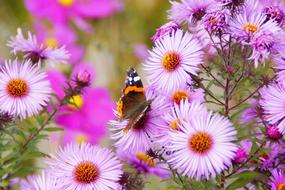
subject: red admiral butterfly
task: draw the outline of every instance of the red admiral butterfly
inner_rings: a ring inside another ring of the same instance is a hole
[[[145,90],[142,83],[141,79],[138,75],[135,69],[131,68],[130,67],[127,73],[127,77],[125,83],[125,87],[123,90],[123,94],[119,100],[117,109],[118,117],[119,120],[128,120],[128,123],[125,129],[126,131],[132,128],[138,129],[139,128],[143,125],[147,111],[150,109],[151,100],[147,100],[145,94]]]

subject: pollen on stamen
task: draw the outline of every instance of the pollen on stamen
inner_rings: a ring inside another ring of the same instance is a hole
[[[23,97],[27,95],[29,90],[29,89],[28,85],[26,81],[21,79],[13,79],[9,81],[7,87],[7,91],[10,96],[17,98]]]
[[[213,144],[213,141],[210,135],[204,132],[198,132],[192,136],[189,140],[189,148],[194,152],[199,154],[203,154],[208,152],[211,148]]]
[[[285,183],[280,183],[279,185],[278,183],[277,190],[285,190]]]
[[[181,100],[186,100],[190,98],[189,94],[187,92],[180,90],[178,91],[177,91],[173,94],[172,98],[173,100],[176,104],[180,104]]]
[[[179,54],[175,52],[169,52],[165,54],[162,61],[162,64],[165,70],[169,71],[167,72],[171,72],[173,71],[179,66],[181,62],[181,58]]]
[[[156,164],[156,163],[153,157],[149,156],[148,154],[142,153],[137,153],[136,156],[138,159],[146,163],[150,166],[154,167]]]
[[[86,161],[86,162],[79,163],[75,168],[73,174],[75,179],[80,183],[84,184],[88,184],[93,182],[98,178],[99,174],[99,169],[91,162]]]
[[[246,23],[243,28],[244,31],[247,32],[253,33],[257,31],[259,27],[255,24],[251,23]]]

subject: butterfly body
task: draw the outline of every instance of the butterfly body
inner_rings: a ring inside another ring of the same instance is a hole
[[[128,122],[126,129],[127,130],[132,129],[130,128],[138,129],[143,126],[144,123],[147,118],[147,115],[146,115],[150,108],[151,102],[151,100],[147,100],[142,82],[135,69],[131,68],[130,68],[127,73],[127,77],[125,83],[125,87],[123,90],[123,94],[120,99],[118,103],[119,111],[120,112],[119,117],[120,120],[127,120]]]

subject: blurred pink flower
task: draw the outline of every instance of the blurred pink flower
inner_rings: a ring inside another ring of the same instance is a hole
[[[70,101],[76,105],[71,104],[62,108],[57,116],[56,115],[55,122],[65,128],[63,143],[67,143],[73,141],[80,143],[83,142],[89,142],[93,144],[98,143],[99,140],[105,135],[107,122],[111,119],[113,119],[113,114],[114,104],[111,97],[109,93],[105,88],[93,87],[88,87],[81,96],[74,96]],[[51,83],[52,88],[56,94],[63,99],[64,95],[63,87],[66,87],[66,77],[61,73],[57,71],[48,71],[48,77]],[[75,76],[79,72],[82,70],[86,70],[92,66],[85,64],[81,64],[74,68],[74,71],[71,76]],[[95,75],[96,74],[89,69],[88,70],[91,74],[91,79],[94,79]]]
[[[48,46],[55,47],[53,48],[64,46],[65,48],[70,54],[69,62],[74,64],[80,62],[80,61],[83,56],[84,52],[84,48],[78,45],[77,42],[77,37],[73,30],[69,27],[65,25],[58,25],[52,29],[48,30],[48,28],[41,24],[38,23],[34,25],[35,31],[40,42]]]
[[[70,19],[74,22],[82,29],[88,29],[88,25],[83,18],[89,18],[98,19],[106,17],[111,15],[114,13],[119,11],[123,8],[121,0],[84,0],[86,1],[78,0],[40,0],[42,1],[36,0],[25,0],[25,5],[28,10],[34,16],[41,19],[46,19],[55,25],[60,24],[67,24]]]

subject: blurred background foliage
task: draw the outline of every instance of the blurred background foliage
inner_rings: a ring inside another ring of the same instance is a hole
[[[124,0],[124,10],[109,17],[99,20],[91,20],[90,22],[94,28],[94,32],[86,37],[84,32],[77,30],[78,37],[81,44],[86,48],[86,54],[84,59],[89,63],[95,65],[96,72],[97,74],[95,84],[99,85],[108,86],[115,98],[119,97],[125,76],[125,73],[128,67],[133,66],[139,69],[141,60],[138,59],[134,53],[134,49],[136,45],[143,44],[150,48],[152,45],[150,38],[154,34],[156,29],[167,21],[167,17],[166,10],[170,7],[170,3],[165,0]],[[32,24],[33,18],[25,8],[23,0],[1,0],[0,13],[0,26],[1,30],[0,41],[2,45],[0,48],[0,56],[2,60],[5,60],[9,54],[9,50],[5,45],[10,36],[16,34],[16,30],[19,26],[25,30],[23,31],[32,30]]]

